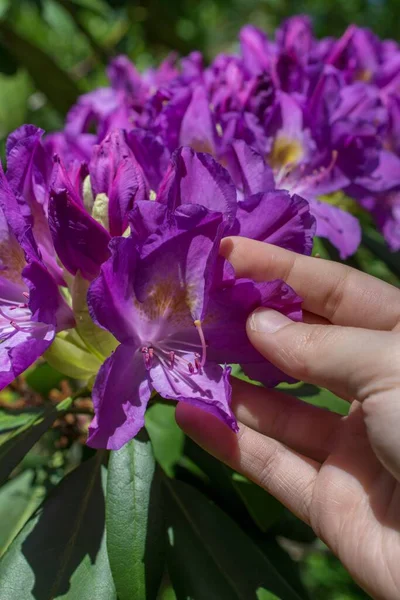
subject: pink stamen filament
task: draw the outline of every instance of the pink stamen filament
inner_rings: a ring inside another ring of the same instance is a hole
[[[200,320],[195,320],[194,323],[199,335],[201,343],[202,351],[200,362],[201,367],[204,367],[206,361],[206,357],[207,347],[205,339]]]

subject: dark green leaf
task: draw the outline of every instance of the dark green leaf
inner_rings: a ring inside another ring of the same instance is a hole
[[[392,252],[381,234],[372,228],[368,228],[363,231],[363,243],[379,258],[384,261],[391,271],[399,277],[400,275],[400,252]]]
[[[278,386],[278,389],[286,393],[297,397],[308,403],[324,408],[342,415],[347,415],[351,404],[340,398],[325,388],[320,388],[309,384],[299,383],[292,385],[284,383]]]
[[[43,414],[43,409],[38,409],[20,410],[4,408],[5,409],[0,409],[0,434],[14,430],[23,427],[23,426],[33,422],[36,418]]]
[[[156,598],[164,570],[164,529],[160,475],[156,467],[150,440],[144,431],[118,451],[111,452],[109,463],[109,471],[107,493],[107,530],[108,536],[107,545],[109,558],[119,600],[151,600]]]
[[[43,486],[35,486],[33,483],[35,473],[31,470],[27,470],[20,475],[9,482],[0,489],[0,556],[6,551],[9,545],[37,508],[43,499],[45,491]]]
[[[174,472],[174,468],[176,464],[182,456],[185,436],[176,423],[175,418],[175,407],[170,405],[156,403],[146,412],[146,428],[150,437],[155,457],[167,475],[173,476]]]
[[[2,44],[13,56],[28,72],[38,89],[42,91],[55,108],[62,113],[66,113],[75,102],[80,93],[79,88],[69,75],[58,66],[49,55],[26,39],[21,36],[11,28],[8,22],[2,21],[0,24],[0,39]]]
[[[51,426],[59,414],[61,412],[69,407],[72,402],[71,397],[67,399],[39,415],[34,415],[31,420],[24,425],[14,431],[10,432],[0,447],[0,483],[6,480],[10,473],[15,468],[25,455],[40,438]]]
[[[169,541],[168,550],[168,562],[170,575],[178,600],[190,598],[194,600],[250,600],[271,598],[271,594],[275,594],[282,600],[299,600],[300,596],[291,587],[273,566],[262,552],[228,516],[196,490],[180,482],[165,479],[166,497],[166,515]]]
[[[52,389],[58,387],[61,381],[66,379],[66,376],[55,369],[47,363],[41,363],[28,371],[25,375],[25,379],[29,387],[45,397],[47,397]]]
[[[94,458],[84,463],[63,480],[50,496],[41,509],[24,527],[0,562],[0,600],[54,600],[58,598],[65,600],[116,600],[116,595],[106,552],[104,490],[106,483],[106,469],[100,465],[104,454],[100,452]]]

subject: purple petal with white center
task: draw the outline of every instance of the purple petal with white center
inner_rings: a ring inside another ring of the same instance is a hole
[[[237,421],[231,409],[231,386],[229,382],[230,367],[223,368],[216,364],[208,363],[202,368],[202,373],[198,373],[194,376],[179,374],[158,362],[150,371],[151,382],[155,390],[164,398],[185,402],[195,406],[217,417],[224,422],[234,431],[238,431]]]
[[[134,346],[126,345],[120,345],[101,367],[96,379],[92,395],[95,412],[95,416],[90,425],[89,430],[88,445],[95,448],[106,448],[112,450],[118,450],[138,433],[144,424],[144,415],[150,397],[151,391],[147,373],[145,369],[141,352]]]

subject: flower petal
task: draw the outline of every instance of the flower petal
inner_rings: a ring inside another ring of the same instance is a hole
[[[147,186],[143,172],[136,160],[127,143],[125,132],[121,130],[115,129],[107,136],[99,146],[95,146],[89,168],[94,198],[99,194],[105,193],[110,201],[108,206],[110,234],[113,236],[122,235],[127,228],[128,220],[128,213],[133,207],[135,200],[144,200],[148,195]]]
[[[311,213],[315,216],[317,225],[316,231],[316,235],[327,238],[339,251],[341,259],[345,259],[355,253],[361,242],[361,227],[357,218],[343,210],[337,207],[324,202],[320,202],[316,200],[310,200]]]
[[[97,376],[92,395],[95,412],[95,416],[89,428],[88,445],[95,448],[106,448],[112,450],[118,450],[138,433],[144,424],[144,416],[151,391],[141,353],[137,351],[134,346],[120,345],[116,350],[103,364]]]
[[[107,260],[110,254],[108,247],[110,239],[109,233],[85,211],[84,207],[74,202],[66,189],[58,191],[52,191],[49,206],[49,223],[57,254],[66,269],[74,275],[80,270],[84,278],[91,280],[98,275],[101,264]]]
[[[216,364],[206,363],[201,373],[186,376],[177,375],[175,371],[158,363],[150,371],[151,382],[155,390],[164,398],[186,402],[198,407],[212,414],[222,420],[234,431],[238,431],[237,421],[231,409],[231,386],[229,382],[230,367],[223,368]]]
[[[237,140],[230,145],[224,155],[224,163],[232,178],[237,188],[243,192],[245,196],[262,192],[273,190],[275,186],[273,173],[271,168],[266,164],[262,155],[242,140]]]
[[[308,202],[296,194],[292,196],[283,189],[262,194],[256,194],[239,203],[235,224],[232,231],[233,234],[242,236],[276,245],[302,254],[310,254],[312,249],[313,237],[315,230],[315,220],[310,211],[310,206]]]
[[[201,205],[213,211],[218,211],[224,214],[228,220],[233,220],[237,207],[236,196],[236,189],[227,171],[208,154],[198,153],[186,146],[173,153],[169,170],[160,186],[157,200],[168,205],[171,210],[188,203]]]
[[[36,360],[41,356],[50,345],[54,338],[55,332],[54,326],[49,324],[34,322],[28,324],[24,324],[23,330],[18,331],[3,341],[0,346],[0,390],[10,384],[16,377],[22,373]]]

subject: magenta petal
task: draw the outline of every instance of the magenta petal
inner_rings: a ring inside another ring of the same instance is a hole
[[[95,411],[95,415],[89,428],[88,445],[95,448],[106,448],[112,450],[118,450],[138,433],[144,424],[144,415],[151,392],[146,370],[144,366],[142,354],[134,346],[120,345],[116,350],[103,364],[97,376],[92,395]]]
[[[152,384],[155,390],[164,398],[186,402],[213,414],[225,423],[234,431],[238,431],[237,421],[231,409],[231,386],[229,382],[230,367],[223,368],[216,364],[205,364],[202,373],[184,376],[158,364],[151,369],[150,374]]]
[[[85,209],[74,202],[66,190],[52,192],[49,207],[49,223],[56,251],[65,268],[74,275],[79,271],[88,280],[92,280],[98,275],[101,264],[107,260],[110,254],[108,247],[110,237],[107,231],[85,211]]]

